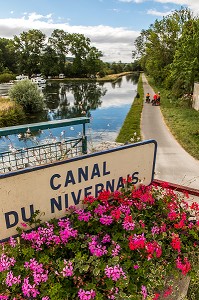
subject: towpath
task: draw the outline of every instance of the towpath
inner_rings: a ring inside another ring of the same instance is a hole
[[[142,136],[144,140],[152,139],[156,140],[158,145],[157,149],[157,153],[155,171],[155,178],[161,180],[197,189],[199,190],[199,161],[195,159],[184,150],[177,141],[171,133],[165,123],[159,106],[152,106],[151,102],[150,104],[144,102],[142,114],[141,125]],[[146,78],[144,74],[142,76],[144,92],[144,96],[148,91],[152,99],[154,91],[148,83]]]

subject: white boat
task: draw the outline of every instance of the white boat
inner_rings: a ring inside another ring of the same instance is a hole
[[[20,75],[16,76],[16,81],[27,80],[29,79],[29,77],[25,75],[21,74],[23,75]]]
[[[46,79],[43,78],[43,77],[35,77],[31,78],[31,81],[34,83],[39,84],[37,85],[44,84],[46,83]]]

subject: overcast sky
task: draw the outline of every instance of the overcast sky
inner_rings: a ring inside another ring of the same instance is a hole
[[[13,38],[14,35],[18,35],[24,31],[31,29],[39,29],[48,36],[51,34],[54,29],[62,29],[69,33],[80,33],[91,39],[91,44],[101,50],[104,55],[102,59],[109,62],[132,62],[131,54],[133,49],[134,40],[139,34],[142,29],[147,29],[150,24],[154,23],[155,19],[160,19],[173,11],[182,7],[188,7],[196,13],[199,13],[199,0],[0,0],[0,37]]]

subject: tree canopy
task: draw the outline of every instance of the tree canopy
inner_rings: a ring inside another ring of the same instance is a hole
[[[41,73],[47,77],[50,76],[58,76],[61,72],[67,77],[89,77],[93,78],[97,74],[103,74],[107,72],[107,65],[110,73],[110,68],[111,64],[104,63],[101,59],[103,55],[102,52],[92,45],[90,39],[79,33],[69,33],[59,29],[54,30],[48,38],[41,30],[32,29],[26,32],[25,31],[18,35],[16,35],[11,39],[0,38],[0,73],[9,72],[16,74],[25,74],[30,76],[34,74],[39,74]],[[118,64],[122,67],[120,72],[125,71],[128,65],[129,71],[133,71],[134,64]]]
[[[190,10],[186,8],[182,8],[178,11],[175,11],[168,16],[164,17],[160,21],[156,20],[147,30],[142,30],[141,33],[135,42],[135,51],[133,51],[133,58],[137,59],[144,70],[148,74],[159,84],[172,89],[178,98],[185,93],[190,93],[193,91],[194,81],[198,81],[199,73],[199,50],[198,46],[199,40],[199,19],[193,16]]]

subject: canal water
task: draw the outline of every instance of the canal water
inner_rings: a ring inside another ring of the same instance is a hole
[[[46,108],[43,113],[32,118],[29,123],[38,122],[49,120],[57,120],[86,116],[90,118],[90,123],[86,125],[86,133],[88,136],[88,147],[100,142],[107,141],[115,141],[116,138],[136,95],[137,85],[139,74],[134,74],[121,77],[117,81],[101,83],[97,82],[79,81],[64,82],[58,81],[48,81],[46,85],[40,87],[41,91],[44,95]],[[34,136],[22,138],[18,135],[15,135],[0,139],[0,151],[8,151],[8,147],[20,148],[33,146],[41,143],[46,143],[50,140],[63,136],[63,128],[57,128],[49,131],[34,133]],[[82,126],[76,126],[64,129],[64,135],[68,137],[77,137],[81,134]]]

